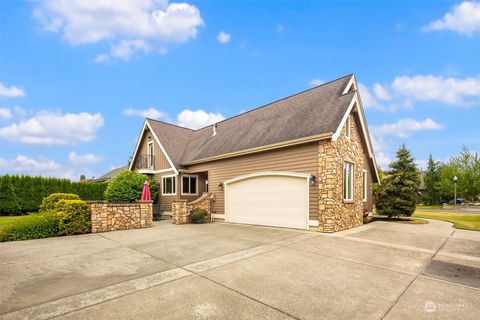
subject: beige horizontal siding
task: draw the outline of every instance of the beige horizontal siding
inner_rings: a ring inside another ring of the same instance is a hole
[[[208,171],[209,189],[215,196],[214,208],[216,213],[220,214],[224,214],[224,191],[219,189],[218,185],[226,180],[239,176],[251,173],[263,171],[283,171],[312,174],[318,176],[318,142],[307,144],[285,148],[232,158],[214,161],[206,163],[189,166],[188,169],[192,171]],[[309,202],[310,219],[318,220],[318,187],[310,187]]]
[[[147,155],[148,141],[153,140],[154,146],[154,155],[155,165],[154,169],[157,170],[166,169],[170,168],[170,165],[166,157],[162,151],[160,147],[150,131],[145,131],[141,140],[137,154],[138,155]]]

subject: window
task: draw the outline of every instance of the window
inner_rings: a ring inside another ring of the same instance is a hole
[[[362,198],[363,202],[366,202],[367,200],[367,193],[368,189],[367,182],[367,172],[368,171],[364,170],[362,172]]]
[[[345,201],[353,201],[353,164],[349,162],[344,162],[343,175],[343,197]]]
[[[191,194],[195,195],[197,194],[198,180],[198,176],[184,175],[182,177],[182,194]]]
[[[349,138],[350,138],[351,132],[351,127],[350,116],[348,116],[346,123],[346,137]]]
[[[164,176],[162,179],[162,194],[165,195],[175,195],[176,193],[176,176]]]
[[[147,165],[149,169],[153,169],[154,167],[154,156],[153,141],[149,141],[147,147]]]

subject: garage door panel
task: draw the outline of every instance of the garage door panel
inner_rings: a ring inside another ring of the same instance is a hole
[[[227,185],[226,197],[227,213],[229,222],[252,224],[275,226],[297,228],[305,229],[307,225],[308,199],[308,190],[305,177],[277,176],[259,176],[237,181]]]

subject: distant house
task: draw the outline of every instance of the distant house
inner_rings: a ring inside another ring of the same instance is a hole
[[[122,172],[128,170],[128,166],[124,166],[122,167],[116,168],[99,177],[99,178],[94,179],[93,181],[98,182],[109,182],[116,176]]]
[[[150,119],[144,121],[129,168],[152,177],[160,186],[157,202],[170,212],[172,200],[179,199],[194,200],[207,191],[214,196],[214,217],[229,222],[305,229],[314,228],[322,232],[334,232],[361,225],[364,211],[372,208],[372,183],[379,181],[373,150],[355,76],[349,75],[200,129],[194,130]]]

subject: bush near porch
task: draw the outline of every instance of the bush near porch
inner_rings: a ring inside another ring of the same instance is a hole
[[[145,180],[148,179],[149,182],[151,197],[153,201],[157,198],[158,188],[154,180],[135,171],[124,171],[112,179],[112,180],[108,185],[105,191],[105,199],[109,202],[123,202],[134,203],[141,198]]]

